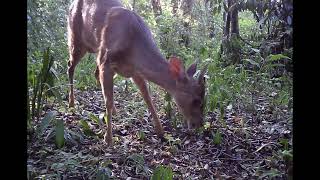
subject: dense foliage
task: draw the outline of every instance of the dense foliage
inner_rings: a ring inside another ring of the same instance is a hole
[[[210,123],[214,113],[222,125],[226,125],[225,118],[229,112],[236,118],[241,119],[243,129],[264,122],[265,112],[271,111],[269,119],[274,119],[278,122],[285,122],[292,130],[292,69],[293,61],[292,56],[293,50],[292,29],[292,0],[147,0],[122,0],[123,4],[128,8],[138,13],[149,26],[158,45],[165,57],[176,55],[183,59],[186,67],[197,60],[201,68],[208,63],[208,71],[205,77],[207,85],[206,94],[206,121]],[[79,110],[67,109],[68,82],[67,75],[67,64],[68,56],[66,19],[69,6],[71,2],[67,0],[28,0],[27,16],[28,30],[28,99],[29,103],[28,130],[32,133],[35,128],[39,138],[50,124],[54,126],[46,138],[56,131],[56,141],[57,147],[62,148],[65,138],[73,132],[60,130],[64,128],[63,122],[58,119],[54,120],[57,114],[48,112],[54,108],[58,113],[75,112]],[[90,54],[85,56],[75,70],[75,88],[81,91],[92,91],[100,89],[97,85],[94,77],[95,63],[95,54]],[[273,157],[283,158],[286,168],[281,172],[276,171],[272,168],[265,173],[255,174],[260,177],[284,177],[290,174],[292,158],[292,135],[279,138],[280,144],[285,144],[281,156],[278,151]],[[166,104],[157,108],[166,113],[175,128],[180,125],[178,111],[174,111],[174,104],[169,96],[152,85],[153,91],[159,91]],[[115,83],[119,92],[126,92],[136,88],[131,82],[125,81],[122,77],[116,76]],[[147,178],[152,176],[143,164],[145,160],[136,160],[130,156],[137,172],[144,171]],[[165,167],[160,166],[154,171],[153,180],[161,176],[162,170],[172,175],[172,170]],[[96,173],[99,178],[112,176],[109,171],[98,169]],[[81,121],[81,128],[87,134],[93,133],[86,121]],[[218,135],[223,129],[213,132],[216,144],[220,141]],[[92,114],[89,119],[95,119],[96,124],[104,124]],[[143,139],[145,134],[141,133],[137,136]],[[40,172],[34,172],[33,176],[40,176]],[[264,105],[260,106],[263,98]],[[102,103],[100,109],[104,108]]]

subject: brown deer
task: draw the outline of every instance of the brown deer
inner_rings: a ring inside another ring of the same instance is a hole
[[[204,74],[206,67],[202,70],[197,78],[193,78],[197,64],[192,64],[186,72],[181,60],[175,57],[171,57],[168,61],[162,56],[153,38],[149,29],[140,16],[133,12],[124,8],[122,4],[117,0],[75,0],[71,5],[68,18],[68,42],[70,57],[68,64],[68,72],[70,84],[69,101],[69,106],[73,107],[74,103],[73,78],[75,67],[86,53],[98,53],[97,60],[96,78],[100,83],[106,105],[107,119],[108,117],[107,131],[105,139],[109,145],[112,145],[112,113],[115,113],[113,94],[113,75],[117,73],[127,78],[132,78],[136,85],[138,86],[152,116],[155,130],[158,136],[162,136],[164,132],[152,102],[146,85],[146,81],[150,81],[160,86],[170,93],[173,97],[185,119],[189,128],[199,128],[203,123],[203,115],[205,88]]]

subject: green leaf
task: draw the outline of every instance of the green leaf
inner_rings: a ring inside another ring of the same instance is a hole
[[[282,59],[292,59],[290,58],[289,57],[282,54],[278,54],[274,55],[272,54],[268,56],[267,59],[269,62],[274,61],[276,61]]]
[[[46,74],[46,81],[43,83],[47,83],[49,86],[49,88],[54,87],[54,82],[55,78],[53,74],[49,72],[49,73]]]
[[[213,15],[217,14],[218,9],[215,7],[213,9]]]
[[[165,101],[170,102],[171,102],[172,98],[170,94],[168,93],[166,93],[164,99]]]
[[[45,138],[45,141],[47,141],[53,137],[55,136],[55,128],[50,128],[48,131],[48,132]]]
[[[90,127],[86,121],[84,120],[80,120],[80,122],[79,122],[81,126],[83,129],[83,131],[85,134],[90,136],[95,134],[90,128]]]
[[[288,150],[288,139],[282,138],[280,138],[279,141],[279,143],[283,145],[285,150]]]
[[[136,154],[133,154],[127,157],[127,160],[132,160],[133,161],[135,165],[143,165],[145,162],[144,157],[142,155],[138,154],[134,153]]]
[[[41,123],[37,129],[37,132],[38,136],[42,135],[44,131],[49,125],[52,120],[56,117],[57,113],[56,111],[51,111],[47,113],[44,117]]]
[[[64,124],[62,120],[61,119],[57,119],[56,124],[56,144],[58,148],[62,148],[64,144],[65,141],[64,136]]]
[[[92,113],[90,113],[89,116],[90,120],[91,120],[95,122],[101,126],[102,124],[101,120]]]
[[[280,64],[268,64],[264,66],[260,69],[263,70],[270,70],[274,67],[283,67],[286,65]]]
[[[203,46],[200,50],[200,55],[201,53],[202,57],[208,57],[208,50],[204,47]]]
[[[51,66],[50,70],[50,74],[52,74],[55,78],[59,80],[58,74],[55,69],[54,70]]]
[[[27,128],[30,129],[32,128],[31,123],[32,119],[31,118],[30,107],[29,92],[28,90],[27,92]]]
[[[264,172],[259,178],[259,179],[263,179],[263,178],[267,177],[271,179],[276,177],[280,177],[281,175],[277,169],[271,169],[271,170]]]
[[[81,142],[85,139],[83,137],[80,133],[70,130],[66,129],[69,134],[74,138],[75,138]]]
[[[255,62],[254,60],[248,59],[243,59],[243,61],[246,61],[253,65],[255,65],[259,67],[260,67],[259,63]]]
[[[155,169],[151,178],[151,180],[172,180],[173,178],[173,172],[171,168],[170,167],[166,167],[162,165],[159,166]]]
[[[220,4],[218,7],[217,13],[220,13],[222,8],[222,6]]]
[[[99,169],[96,175],[95,180],[109,180],[111,178],[112,172],[109,168],[104,168],[102,169],[103,168]]]
[[[260,50],[255,48],[251,48],[254,52],[259,53],[260,51]]]
[[[48,70],[49,62],[50,58],[49,57],[49,48],[47,48],[47,50],[43,52],[43,58],[42,67],[42,71],[41,75],[42,73],[42,77],[41,79],[43,80],[45,78],[47,70]]]
[[[211,126],[210,122],[205,122],[204,127],[205,130],[209,129]]]
[[[105,124],[108,124],[108,117],[106,113],[103,118],[104,118]]]
[[[84,130],[90,129],[90,127],[86,121],[84,120],[80,120],[80,124]]]
[[[56,98],[60,104],[63,104],[63,100],[60,93],[57,89],[52,88],[50,91],[53,93],[54,97],[56,97]]]
[[[282,64],[268,64],[267,67],[284,67],[286,65]]]
[[[138,138],[143,141],[145,138],[145,133],[142,131],[140,129],[137,133]]]
[[[292,160],[293,157],[291,149],[290,151],[286,150],[285,150],[281,152],[282,157],[286,160]]]
[[[213,142],[218,145],[221,144],[222,140],[222,137],[220,132],[219,131],[218,129],[217,131],[214,135],[214,137]]]

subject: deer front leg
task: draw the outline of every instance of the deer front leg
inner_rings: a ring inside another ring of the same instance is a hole
[[[162,137],[164,133],[163,128],[157,115],[155,111],[155,109],[148,91],[145,80],[139,76],[134,76],[133,79],[134,81],[137,85],[140,90],[141,93],[146,103],[151,114],[153,118],[153,122],[156,134],[160,137]]]
[[[86,51],[80,44],[79,46],[79,42],[73,42],[73,43],[70,48],[69,46],[69,51],[70,57],[68,63],[68,76],[70,85],[69,94],[69,107],[74,107],[74,88],[73,84],[74,74],[75,68],[76,66],[84,55],[85,55]]]
[[[102,90],[106,106],[107,118],[107,133],[105,134],[104,141],[110,146],[111,146],[113,142],[112,141],[113,136],[112,133],[112,114],[114,105],[113,96],[113,79],[114,73],[110,68],[107,62],[108,60],[108,58],[105,62],[100,65],[99,66],[99,77]]]

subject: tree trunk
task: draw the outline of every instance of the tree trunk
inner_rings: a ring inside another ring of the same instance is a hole
[[[209,38],[214,38],[215,34],[214,32],[215,28],[213,21],[213,18],[209,20],[209,25],[210,23],[208,30],[209,28]],[[211,1],[207,0],[206,0],[205,5],[205,6],[209,8],[209,10],[208,10],[210,14],[213,14],[213,3]]]
[[[230,38],[231,44],[231,55],[232,55],[231,59],[233,64],[237,64],[240,63],[240,49],[239,38],[240,36],[239,31],[239,27],[238,10],[238,5],[235,3],[238,3],[237,0],[232,0],[232,5],[233,7],[230,13],[231,13],[230,17],[231,31],[231,37],[233,38]]]
[[[158,18],[156,18],[162,14],[161,4],[160,0],[151,0],[151,2],[154,14],[156,20],[156,22]]]
[[[194,0],[183,0],[181,6],[182,11],[183,9],[183,15],[190,15],[191,13],[194,2]]]
[[[230,12],[226,12],[225,10],[224,15],[224,20],[225,24],[224,22],[225,25],[224,32],[223,34],[226,39],[229,39],[230,29],[230,21],[231,17]],[[231,4],[231,0],[225,0],[225,2],[227,6],[228,10],[230,8]]]
[[[231,33],[236,35],[239,36],[239,28],[238,13],[238,8],[236,4],[235,7],[231,10],[230,14],[231,28]],[[233,0],[232,3],[232,5],[238,2],[235,0]]]
[[[155,19],[156,23],[159,24],[160,24],[160,19],[158,17],[162,14],[161,1],[159,0],[151,0],[151,4],[152,6]],[[164,38],[160,38],[160,47],[161,49],[165,49],[165,43],[163,39]],[[162,37],[165,35],[165,32],[163,32],[160,29],[159,33],[159,36]]]
[[[239,30],[238,9],[237,0],[225,0],[224,3],[225,9],[224,16],[224,20],[225,24],[222,43],[221,48],[221,55],[224,55],[225,61],[225,65],[233,64],[241,62],[240,61],[240,51],[239,36],[240,38]]]
[[[182,41],[185,47],[189,47],[190,43],[190,39],[189,35],[191,34],[191,30],[190,23],[188,22],[184,22],[183,25],[185,29],[185,33],[183,33],[181,39],[182,37]]]
[[[172,10],[172,14],[174,14],[174,16],[177,12],[178,8],[179,0],[171,0]]]
[[[192,9],[194,2],[194,0],[183,0],[181,6],[181,8],[183,12],[183,16],[187,18],[189,15],[191,20],[192,19],[191,16]],[[185,29],[185,33],[182,34],[182,41],[185,46],[185,47],[189,47],[190,43],[190,37],[191,31],[190,22],[186,21],[184,21],[183,25]]]

